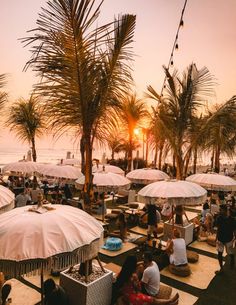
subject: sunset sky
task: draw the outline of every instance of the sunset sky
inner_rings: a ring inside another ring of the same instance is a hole
[[[213,101],[219,103],[224,102],[236,93],[236,33],[235,29],[236,23],[236,0],[188,0],[184,18],[184,27],[180,30],[178,43],[180,48],[174,55],[174,67],[181,71],[194,61],[199,69],[206,66],[215,77],[217,84],[215,97]],[[131,13],[137,15],[137,22],[133,47],[136,55],[133,74],[140,97],[146,89],[147,85],[152,85],[158,92],[162,88],[164,76],[162,65],[167,65],[174,40],[184,2],[184,0],[105,0],[102,8],[99,24],[112,20],[114,16],[120,13]],[[24,48],[18,39],[27,36],[26,31],[35,27],[35,23],[41,6],[45,6],[46,0],[9,0],[1,2],[0,18],[1,22],[0,33],[1,40],[0,55],[0,74],[8,73],[8,84],[6,89],[12,102],[19,97],[27,98],[29,94],[35,79],[31,71],[22,72],[23,67],[31,55],[28,48]],[[4,143],[6,133],[3,129],[0,135],[0,144]],[[40,145],[46,144],[42,140]]]

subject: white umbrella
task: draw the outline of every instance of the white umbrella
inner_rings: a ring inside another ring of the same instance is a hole
[[[51,164],[46,164],[36,171],[39,173],[45,176],[48,176],[56,178],[72,179],[76,179],[82,176],[81,170],[73,166],[68,165],[62,166]]]
[[[70,206],[60,205],[53,205],[53,210],[48,210],[41,208],[46,213],[39,213],[31,211],[32,207],[23,207],[15,209],[0,215],[0,270],[6,274],[13,277],[17,277],[35,270],[41,270],[41,285],[43,281],[43,270],[51,270],[52,268],[61,269],[96,257],[103,242],[103,227],[97,220],[82,210]]]
[[[138,195],[142,196],[150,200],[151,198],[156,199],[160,199],[161,201],[164,197],[168,203],[178,205],[196,205],[202,203],[206,199],[207,193],[205,189],[198,185],[194,183],[186,181],[178,180],[169,180],[165,181],[161,181],[152,183],[146,186],[139,191]]]
[[[164,180],[169,178],[169,177],[165,172],[155,169],[147,168],[143,168],[141,169],[137,169],[130,172],[125,176],[133,183],[142,184],[147,184],[158,181]]]
[[[10,210],[14,208],[14,203],[15,197],[14,193],[7,188],[1,185],[0,186],[0,214],[1,214]]]
[[[35,162],[29,161],[23,161],[21,162],[16,162],[10,163],[6,165],[2,168],[2,172],[5,173],[9,173],[11,172],[16,173],[20,173],[24,175],[27,174],[31,174],[39,170],[43,165],[43,164]]]
[[[219,191],[236,191],[236,180],[235,180],[230,177],[222,175],[215,173],[202,173],[200,174],[195,174],[190,176],[185,179],[188,181],[190,181],[198,184],[207,189]]]
[[[103,172],[101,171],[109,172],[117,174],[124,175],[124,171],[120,168],[116,166],[107,164],[103,165],[99,164],[100,165],[95,165],[92,167],[92,171],[93,173],[98,172]]]
[[[102,172],[100,173],[94,173],[93,176],[93,184],[97,186],[96,187],[99,192],[103,192],[110,191],[116,192],[120,189],[128,189],[130,186],[131,181],[126,178],[118,174],[106,172]],[[80,189],[82,188],[85,182],[85,180],[84,176],[75,181],[75,185]]]

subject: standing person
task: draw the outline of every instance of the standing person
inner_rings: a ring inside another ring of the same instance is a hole
[[[236,224],[235,220],[231,215],[227,215],[227,206],[225,205],[220,205],[220,212],[217,218],[216,217],[215,225],[217,228],[216,240],[216,245],[218,253],[218,259],[220,267],[220,270],[219,270],[215,272],[217,275],[222,273],[223,271],[223,256],[224,248],[226,249],[226,253],[230,256],[230,268],[233,269],[235,265],[235,261],[233,251],[233,243],[236,236]]]
[[[156,239],[158,238],[157,230],[158,228],[158,223],[160,223],[161,219],[161,215],[159,211],[158,212],[158,207],[154,204],[147,204],[145,208],[146,211],[145,212],[141,217],[142,219],[146,214],[148,215],[147,220],[148,227],[147,232],[147,239],[150,240],[151,240],[151,235],[153,234]]]
[[[72,199],[72,193],[70,188],[68,184],[66,183],[64,186],[64,194],[66,199]]]

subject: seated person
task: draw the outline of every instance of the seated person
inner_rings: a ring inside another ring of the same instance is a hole
[[[51,277],[44,282],[44,290],[45,300],[44,304],[47,305],[69,305],[68,298],[65,291],[64,290],[61,286],[57,285]]]
[[[125,303],[134,305],[153,304],[165,304],[174,305],[178,304],[179,294],[175,294],[172,298],[168,299],[159,299],[155,297],[147,295],[141,292],[141,288],[136,271],[137,267],[137,260],[136,256],[128,256],[125,261],[115,283],[113,287],[112,304],[116,304],[115,303],[119,297],[122,297]]]
[[[182,238],[181,237],[180,231],[176,229],[174,229],[173,234],[173,239],[167,241],[166,251],[169,256],[170,264],[172,264],[176,266],[180,266],[187,265],[188,263],[187,259],[186,246],[185,240]]]
[[[121,238],[122,242],[123,240],[124,242],[127,237],[127,223],[125,218],[125,214],[124,213],[120,213],[118,217],[117,223],[118,227],[119,230],[116,230],[114,231],[110,234],[109,235],[114,237],[118,237]]]
[[[15,207],[22,207],[27,205],[31,203],[31,198],[26,189],[23,189],[22,192],[15,197]]]

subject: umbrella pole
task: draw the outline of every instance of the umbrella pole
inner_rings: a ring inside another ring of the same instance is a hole
[[[173,238],[174,228],[174,207],[172,203],[172,231],[171,238]]]
[[[44,279],[43,274],[44,270],[43,269],[43,265],[41,268],[40,280],[41,286],[41,305],[44,305],[44,287],[43,289],[44,283]]]
[[[103,267],[101,262],[99,256],[97,256],[96,259],[97,260],[99,265],[104,273],[105,273],[105,271],[104,267]]]
[[[88,281],[88,277],[89,267],[89,263],[88,259],[85,263],[85,281],[87,284]]]

